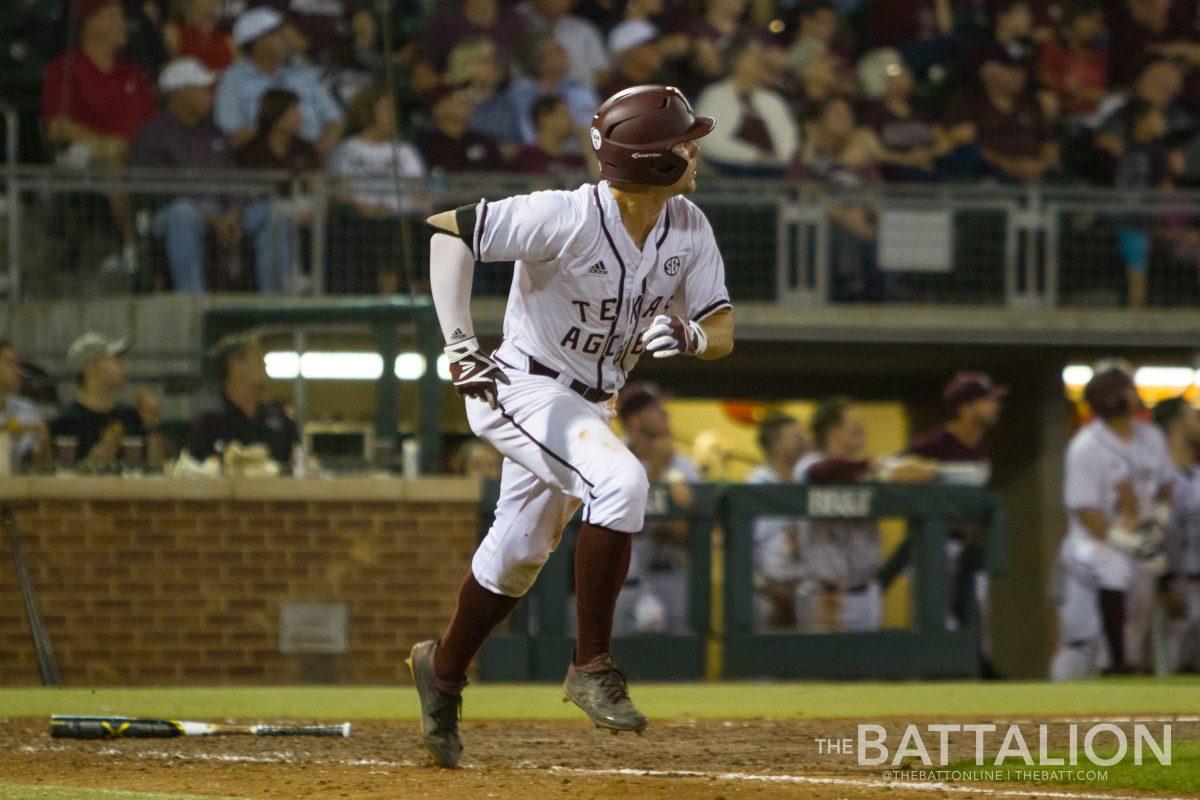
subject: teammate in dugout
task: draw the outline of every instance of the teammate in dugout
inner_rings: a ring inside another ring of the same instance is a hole
[[[1057,597],[1060,641],[1049,672],[1052,681],[1095,677],[1106,663],[1111,672],[1124,673],[1142,660],[1153,606],[1155,585],[1163,570],[1162,551],[1164,528],[1171,520],[1175,470],[1161,432],[1135,415],[1143,407],[1127,367],[1113,362],[1099,365],[1085,388],[1085,399],[1096,417],[1073,436],[1066,453],[1064,499],[1070,523],[1060,551]]]
[[[1152,416],[1154,422],[1163,433],[1176,471],[1172,517],[1166,530],[1165,543],[1169,571],[1164,582],[1164,606],[1167,613],[1167,637],[1170,671],[1200,671],[1200,466],[1197,462],[1197,454],[1200,447],[1200,413],[1183,396],[1162,401],[1155,405]]]
[[[415,644],[409,662],[421,701],[424,743],[440,766],[456,767],[462,750],[457,724],[468,665],[489,634],[529,590],[579,504],[585,505],[575,556],[577,641],[563,691],[599,727],[641,732],[648,722],[629,699],[626,678],[610,656],[614,607],[630,561],[631,535],[642,528],[649,483],[643,466],[611,430],[612,399],[644,351],[658,358],[685,355],[716,360],[733,348],[733,320],[721,256],[705,215],[683,196],[695,190],[700,138],[713,130],[714,119],[696,116],[683,94],[671,86],[637,86],[615,94],[597,110],[590,133],[602,180],[573,191],[546,191],[467,206],[431,217],[431,289],[445,339],[453,386],[464,398],[471,429],[505,456],[495,521],[475,554],[452,619],[440,639]],[[489,355],[476,340],[468,304],[476,262],[516,260],[500,347]]]

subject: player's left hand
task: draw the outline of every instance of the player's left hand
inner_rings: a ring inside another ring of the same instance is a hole
[[[641,341],[646,351],[651,353],[656,358],[665,358],[681,354],[698,355],[704,352],[707,347],[707,336],[701,326],[695,321],[685,321],[675,315],[658,315],[653,320],[650,327],[641,334]]]
[[[480,349],[477,341],[473,336],[471,339],[444,347],[449,360],[449,369],[454,390],[464,398],[474,398],[487,403],[494,411],[498,406],[498,395],[497,382],[508,385],[512,382],[496,362]]]

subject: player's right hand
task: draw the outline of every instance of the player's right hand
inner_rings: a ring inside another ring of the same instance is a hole
[[[446,346],[444,350],[449,360],[449,369],[453,386],[456,392],[464,398],[474,398],[488,403],[494,411],[498,406],[498,395],[497,382],[508,385],[512,382],[496,362],[480,349],[477,339],[473,337],[465,341]]]

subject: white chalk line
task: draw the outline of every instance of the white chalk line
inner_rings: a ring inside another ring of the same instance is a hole
[[[1051,798],[1055,800],[1186,800],[1175,796],[1132,795],[1040,789],[1035,790],[915,781],[893,781],[881,779],[810,775],[778,775],[751,773],[620,768],[608,769],[570,767],[557,765],[541,766],[522,761],[513,768],[600,777],[607,776],[662,778],[694,778],[710,780],[829,786],[890,791],[909,789],[916,791],[940,791],[950,794],[983,795],[1000,798]],[[126,751],[112,746],[95,751],[100,755],[151,760],[185,760],[232,763],[289,764],[304,761],[311,764],[404,768],[428,766],[414,761],[393,761],[378,759],[328,759],[314,758],[308,752],[270,751],[253,755],[206,753],[160,750]],[[27,753],[74,750],[66,745],[40,746],[25,745],[20,750]],[[463,765],[463,769],[481,769],[474,765]]]

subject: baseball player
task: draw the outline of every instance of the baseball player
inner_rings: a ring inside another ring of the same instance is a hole
[[[875,576],[882,560],[878,519],[839,520],[814,518],[809,521],[805,553],[806,577],[813,583],[809,614],[815,628],[823,632],[879,630],[882,622],[882,591]],[[881,463],[866,456],[867,431],[855,404],[845,397],[824,401],[814,413],[811,424],[816,451],[799,460],[795,472],[796,481],[812,484],[848,484],[870,480],[924,482],[933,478],[937,468],[932,463],[910,456],[888,459]]]
[[[1168,655],[1171,671],[1178,672],[1182,667],[1192,671],[1200,670],[1200,466],[1195,458],[1200,443],[1200,413],[1181,396],[1159,402],[1153,409],[1152,419],[1163,433],[1176,471],[1173,514],[1166,532],[1166,547],[1170,577],[1167,591],[1163,592],[1164,607],[1170,617],[1167,624]]]
[[[955,374],[943,389],[942,402],[948,418],[944,425],[917,436],[905,452],[937,462],[938,480],[944,483],[984,487],[991,478],[992,463],[986,440],[987,433],[998,423],[1008,388],[994,384],[990,376],[982,372],[965,371]],[[976,621],[971,618],[969,598],[973,594],[978,616],[981,671],[985,677],[999,677],[991,661],[989,598],[989,575],[984,569],[983,523],[960,525],[950,531],[946,543],[949,576],[951,580],[946,620],[948,629],[957,630]],[[911,538],[906,538],[897,551],[897,556],[907,556],[911,548]],[[881,575],[885,588],[888,581]],[[881,573],[891,572],[888,566]]]
[[[807,588],[804,573],[804,522],[802,518],[778,517],[760,517],[754,520],[754,559],[758,582],[762,584],[755,602],[756,628],[760,630],[794,630],[804,627],[808,600],[804,592]],[[803,427],[797,419],[787,414],[774,414],[759,423],[756,440],[766,460],[747,475],[746,484],[785,484],[793,482],[796,465],[808,449],[808,441]]]
[[[684,518],[652,522],[634,536],[630,566],[617,607],[616,630],[621,633],[646,632],[684,633],[687,627],[688,544],[690,525]],[[627,386],[618,399],[615,410],[626,434],[628,447],[645,468],[650,483],[664,485],[675,508],[684,512],[694,505],[694,494],[690,486],[701,482],[700,472],[691,460],[675,449],[669,415],[661,399],[645,387]]]
[[[1085,388],[1085,399],[1096,417],[1073,436],[1066,453],[1064,499],[1069,518],[1068,531],[1062,544],[1056,585],[1060,641],[1049,672],[1052,681],[1095,677],[1105,662],[1113,673],[1125,672],[1141,658],[1153,606],[1153,592],[1164,527],[1170,521],[1175,470],[1162,436],[1154,426],[1135,417],[1142,405],[1127,368],[1112,362],[1099,365]],[[1108,653],[1101,647],[1107,639]]]
[[[440,766],[456,767],[462,750],[457,724],[468,665],[488,635],[530,588],[579,504],[585,508],[575,556],[577,641],[563,691],[597,726],[642,732],[648,721],[629,700],[625,677],[610,655],[614,606],[630,560],[632,534],[642,529],[649,482],[644,468],[611,429],[612,399],[644,351],[658,358],[684,355],[716,360],[733,348],[733,321],[722,259],[705,215],[683,196],[694,190],[700,138],[712,130],[714,119],[696,116],[684,96],[672,86],[632,87],[612,96],[597,110],[590,133],[603,180],[571,191],[545,191],[466,206],[431,217],[431,289],[445,339],[453,387],[464,398],[470,427],[505,457],[494,523],[473,557],[452,618],[441,639],[415,644],[409,662],[421,701],[424,742]],[[475,338],[468,301],[476,262],[516,261],[500,347],[488,354]]]

